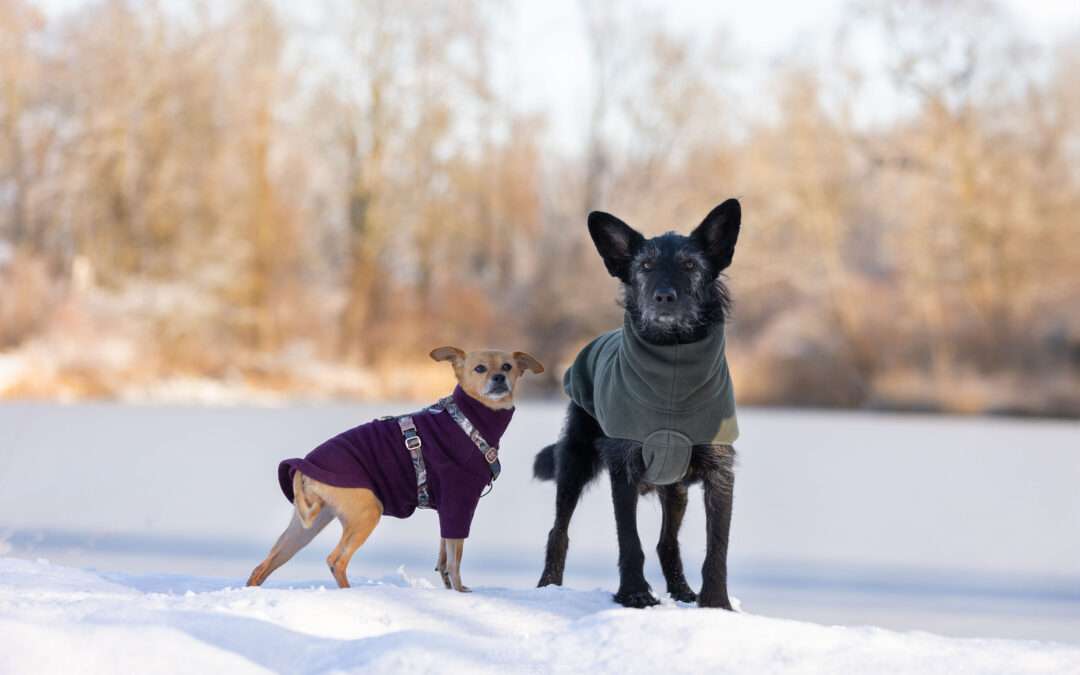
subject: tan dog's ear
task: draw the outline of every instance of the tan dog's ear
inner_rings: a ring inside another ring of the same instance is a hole
[[[516,366],[523,372],[529,370],[537,374],[543,373],[545,369],[543,365],[539,363],[536,359],[527,353],[516,350],[513,354]]]
[[[429,355],[434,361],[450,361],[454,368],[458,368],[462,366],[465,356],[465,352],[457,347],[451,346],[444,346],[432,350]]]

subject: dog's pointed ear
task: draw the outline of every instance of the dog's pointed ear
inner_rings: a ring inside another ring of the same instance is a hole
[[[543,373],[545,369],[543,365],[539,363],[536,359],[526,352],[516,351],[512,354],[516,366],[522,375],[526,371],[531,371],[536,374]]]
[[[698,242],[707,255],[713,270],[717,274],[728,267],[732,261],[741,223],[741,207],[737,199],[728,199],[710,212],[699,226],[692,232],[691,237]]]
[[[628,225],[614,216],[604,212],[594,211],[588,216],[588,228],[595,245],[611,275],[629,283],[629,266],[644,241],[644,237]]]
[[[450,361],[454,368],[460,368],[464,362],[465,352],[457,347],[451,346],[444,346],[432,350],[429,355],[434,361]]]

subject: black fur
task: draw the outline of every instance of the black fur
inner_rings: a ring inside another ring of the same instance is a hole
[[[541,450],[535,457],[533,469],[534,477],[541,480],[553,480],[555,476],[555,461],[554,457],[555,443]]]
[[[545,566],[538,585],[561,584],[568,545],[568,526],[583,490],[605,467],[609,473],[618,534],[620,585],[614,599],[624,606],[643,607],[658,604],[643,573],[644,557],[636,523],[636,503],[640,494],[656,493],[662,504],[663,519],[657,551],[670,596],[683,602],[697,601],[700,606],[731,609],[726,586],[726,557],[732,505],[734,450],[731,446],[694,446],[688,475],[678,484],[659,486],[645,482],[639,443],[605,436],[595,418],[571,402],[559,441],[539,452],[534,463],[534,477],[557,482],[555,522],[548,539]],[[689,343],[705,338],[717,325],[722,325],[732,304],[720,274],[731,264],[741,220],[740,204],[733,198],[716,207],[688,237],[670,233],[647,239],[614,216],[599,212],[591,213],[588,222],[590,234],[609,272],[623,282],[622,303],[644,339],[657,344]],[[706,559],[702,569],[703,587],[696,595],[685,580],[678,542],[678,533],[687,503],[687,486],[700,482],[703,486],[707,523]]]

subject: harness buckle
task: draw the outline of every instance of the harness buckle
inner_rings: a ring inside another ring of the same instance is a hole
[[[421,449],[422,442],[413,419],[411,415],[382,418],[386,420],[395,419],[403,436],[405,446],[410,455],[417,478],[417,507],[423,509],[431,508],[427,482],[427,474]]]

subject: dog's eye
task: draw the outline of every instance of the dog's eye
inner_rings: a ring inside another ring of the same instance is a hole
[[[695,265],[694,261],[690,260],[689,260],[684,263],[684,268],[688,270],[694,269]]]
[[[651,271],[654,269],[654,265],[650,262],[645,262],[642,264],[642,268],[647,271]]]
[[[509,372],[512,368],[511,364],[507,363],[506,363],[502,365],[502,370],[506,372]]]
[[[474,368],[475,372],[479,373],[483,373],[487,372],[487,367],[484,365],[479,365]]]

